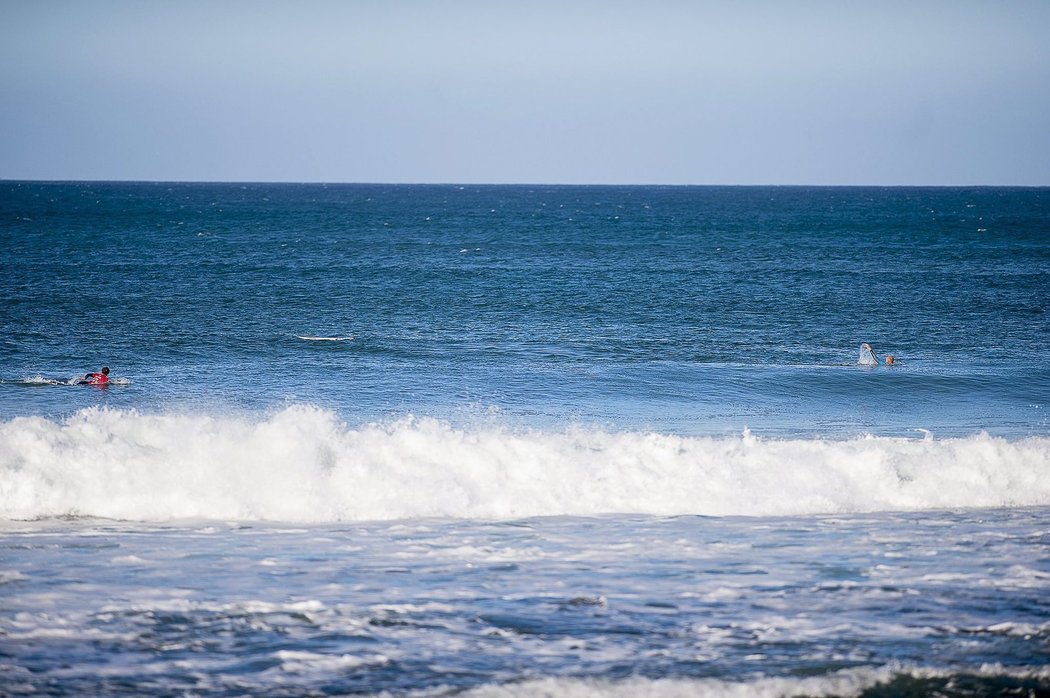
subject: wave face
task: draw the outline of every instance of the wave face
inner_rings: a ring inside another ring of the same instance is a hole
[[[982,435],[965,438],[916,440],[868,437],[849,440],[773,440],[745,433],[734,437],[692,437],[573,428],[561,432],[515,431],[493,425],[460,430],[437,420],[408,418],[389,423],[349,427],[331,411],[297,405],[265,418],[171,415],[91,408],[61,422],[25,416],[0,423],[0,519],[85,516],[148,521],[190,518],[316,522],[441,517],[503,519],[535,516],[628,513],[659,515],[790,515],[1050,504],[1050,438],[1011,440]]]

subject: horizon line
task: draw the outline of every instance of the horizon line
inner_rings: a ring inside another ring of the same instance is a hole
[[[259,180],[217,179],[213,180],[165,179],[80,179],[16,178],[0,177],[1,183],[78,184],[138,184],[151,185],[174,184],[239,185],[346,186],[416,186],[465,187],[469,186],[486,187],[510,186],[521,187],[623,187],[699,188],[703,187],[740,188],[968,188],[1024,188],[1031,189],[1050,188],[1050,184],[884,184],[758,183],[745,184],[735,183],[598,183],[572,182],[482,182],[386,181],[278,180]]]

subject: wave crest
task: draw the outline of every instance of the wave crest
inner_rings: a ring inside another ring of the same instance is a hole
[[[574,428],[561,432],[515,431],[493,426],[460,430],[438,420],[408,418],[390,423],[349,427],[330,411],[298,405],[261,419],[196,415],[149,415],[128,411],[89,408],[60,423],[36,416],[0,421],[0,519],[25,519],[74,515],[149,521],[185,518],[322,522],[437,517],[500,519],[548,515],[589,515],[611,513],[730,515],[787,515],[1050,504],[1050,438],[1014,440],[981,435],[966,438],[917,440],[868,437],[846,440],[759,438],[747,432],[735,437],[687,437],[641,432],[613,432]]]

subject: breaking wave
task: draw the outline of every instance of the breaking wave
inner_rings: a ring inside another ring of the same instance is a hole
[[[188,518],[316,522],[441,517],[503,519],[535,516],[634,513],[661,515],[789,515],[1050,504],[1050,438],[1004,439],[985,435],[946,439],[859,438],[847,440],[759,438],[747,432],[733,437],[688,437],[642,432],[613,432],[576,427],[559,432],[511,430],[497,426],[456,428],[438,420],[407,418],[391,423],[348,426],[330,411],[297,405],[265,418],[158,414],[102,409],[86,409],[63,421],[27,416],[0,422],[0,519],[82,516],[151,521]]]
[[[484,686],[459,694],[467,698],[547,698],[552,695],[572,698],[633,698],[640,695],[650,698],[791,698],[795,696],[830,697],[863,696],[875,691],[875,695],[979,695],[1036,693],[1044,688],[1050,677],[1050,667],[1008,668],[993,664],[966,671],[896,665],[845,669],[824,675],[804,677],[763,677],[735,680],[714,678],[678,679],[651,679],[639,677],[619,680],[576,678],[540,678],[509,684]]]
[[[717,678],[677,679],[652,679],[637,677],[617,681],[581,678],[543,678],[502,685],[483,686],[460,694],[466,698],[547,698],[552,695],[572,698],[633,698],[640,695],[649,698],[788,698],[795,696],[863,696],[873,692],[877,695],[965,695],[1023,693],[1034,695],[1045,687],[1050,675],[1048,667],[1009,668],[996,665],[983,665],[971,671],[953,671],[945,669],[890,665],[881,667],[858,667],[810,677],[763,677],[731,681]]]

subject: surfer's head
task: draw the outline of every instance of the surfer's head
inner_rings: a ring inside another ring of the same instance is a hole
[[[110,371],[111,370],[107,367],[103,367],[101,370],[101,373],[105,375],[108,375]]]

